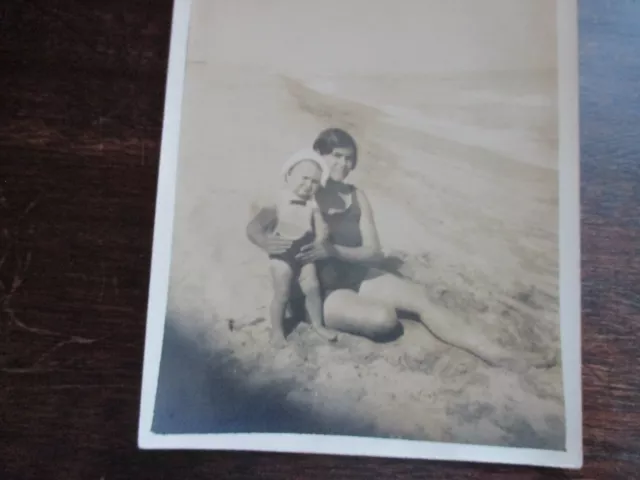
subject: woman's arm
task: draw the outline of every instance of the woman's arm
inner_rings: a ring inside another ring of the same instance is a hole
[[[383,256],[377,229],[375,223],[372,209],[368,199],[364,192],[357,188],[356,193],[357,199],[361,212],[359,227],[362,238],[362,246],[358,247],[349,247],[334,245],[330,246],[331,252],[331,256],[347,261],[354,262],[376,262],[382,260]]]
[[[292,244],[291,240],[279,237],[271,234],[277,222],[277,212],[275,206],[270,205],[261,208],[249,223],[246,228],[246,234],[250,242],[270,254],[281,254],[288,250]]]

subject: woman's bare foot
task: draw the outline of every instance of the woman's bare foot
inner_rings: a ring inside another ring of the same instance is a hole
[[[313,327],[316,333],[324,340],[332,343],[337,341],[338,337],[338,335],[334,332],[322,326],[318,327],[319,326],[315,326]]]
[[[287,344],[286,338],[283,332],[276,329],[272,328],[270,336],[270,342],[272,346],[276,349],[280,349],[284,348]]]

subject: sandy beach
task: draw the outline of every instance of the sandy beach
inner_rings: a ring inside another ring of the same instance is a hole
[[[271,291],[266,256],[246,240],[244,228],[256,203],[271,198],[278,185],[280,164],[295,150],[310,145],[317,133],[329,126],[343,127],[355,136],[360,148],[360,164],[350,179],[367,193],[372,203],[384,250],[400,273],[424,286],[425,295],[453,315],[480,326],[503,344],[526,352],[559,349],[558,286],[558,189],[555,72],[542,69],[442,75],[280,75],[249,67],[191,60],[187,70],[179,164],[167,325],[154,427],[156,432],[225,431],[291,431],[378,436],[465,443],[560,449],[564,447],[564,415],[561,366],[519,374],[487,366],[473,356],[438,342],[416,319],[402,319],[404,334],[384,345],[343,334],[336,345],[323,344],[301,323],[290,335],[288,348],[277,353],[269,345],[268,303]],[[254,412],[266,412],[259,422]]]

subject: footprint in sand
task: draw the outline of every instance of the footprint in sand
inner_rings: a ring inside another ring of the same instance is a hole
[[[412,348],[400,356],[400,365],[412,371],[418,371],[427,374],[431,374],[434,370],[436,365],[441,358],[441,354],[425,350]]]

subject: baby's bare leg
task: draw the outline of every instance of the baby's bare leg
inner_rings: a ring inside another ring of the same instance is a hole
[[[270,307],[271,333],[271,341],[274,346],[281,348],[286,342],[284,330],[284,320],[286,307],[289,301],[293,272],[291,266],[285,261],[278,259],[270,259],[270,269],[272,278],[273,290],[273,298]]]
[[[329,330],[324,326],[323,315],[323,302],[319,280],[318,279],[316,267],[314,263],[309,263],[302,266],[299,277],[300,286],[305,296],[305,306],[314,330],[324,339],[332,342],[337,340],[337,334]]]

